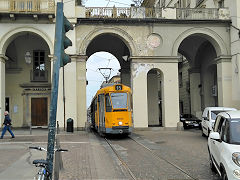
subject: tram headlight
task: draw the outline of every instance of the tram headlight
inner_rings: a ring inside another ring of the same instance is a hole
[[[120,121],[117,123],[120,125],[124,124]]]

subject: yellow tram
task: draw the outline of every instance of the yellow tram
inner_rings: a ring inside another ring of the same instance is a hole
[[[119,84],[108,84],[107,86],[102,88],[98,90],[95,96],[92,101],[90,108],[91,121],[92,127],[97,130],[99,134],[131,134],[133,125],[132,118],[132,104],[131,89],[125,85]]]

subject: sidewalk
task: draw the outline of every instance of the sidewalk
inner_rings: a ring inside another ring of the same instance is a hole
[[[29,150],[29,146],[39,146],[43,147],[47,149],[48,133],[48,129],[33,129],[31,135],[29,129],[14,129],[13,127],[13,132],[16,138],[12,139],[8,131],[5,134],[3,139],[0,139],[0,180],[32,180],[37,173],[38,169],[32,163],[34,159],[46,159],[47,152],[43,152],[35,150]],[[65,131],[63,134],[67,134]]]

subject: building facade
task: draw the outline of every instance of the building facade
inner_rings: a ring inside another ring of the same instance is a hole
[[[231,1],[227,0],[158,0],[153,2],[147,0],[146,3],[152,2],[148,5],[158,7],[164,7],[173,8],[171,7],[180,8],[186,8],[186,12],[182,15],[187,15],[191,11],[205,11],[210,8],[214,9],[215,8],[225,8],[229,9],[229,16],[231,20],[231,24],[229,28],[231,45],[231,53],[230,58],[232,71],[226,79],[226,81],[232,81],[232,88],[228,90],[232,93],[232,100],[239,100],[239,91],[238,93],[239,85],[238,64],[240,59],[239,52],[239,47],[240,43],[239,38],[240,38],[239,31],[240,33],[239,18],[239,8],[240,2],[236,0]],[[180,67],[179,72],[183,82],[180,87],[180,107],[181,113],[192,113],[196,115],[192,110],[193,106],[191,103],[190,82],[193,82],[190,77],[191,77],[193,73],[196,74],[196,72],[192,72],[190,60],[186,60],[184,65]],[[215,97],[212,101],[206,104],[204,102],[204,98],[199,98],[199,101],[201,101],[201,111],[207,106],[218,106],[219,104],[217,99],[218,93],[218,75],[222,72],[218,72],[216,68],[211,69],[214,78],[214,82],[211,89],[210,96]],[[205,88],[206,86],[202,86],[203,83],[201,83],[201,88],[199,91],[201,97],[202,95],[202,88]],[[186,54],[182,53],[181,56],[187,56]],[[204,81],[203,76],[200,81]],[[201,114],[197,114],[198,116]]]
[[[68,37],[72,40],[73,46],[67,49],[67,53],[71,55],[72,62],[61,68],[60,73],[57,116],[57,120],[61,128],[65,127],[66,120],[71,117],[74,121],[74,128],[83,129],[87,120],[86,95],[86,61],[94,52],[105,51],[114,55],[119,61],[121,68],[121,82],[131,87],[133,92],[133,108],[134,128],[140,128],[154,126],[160,126],[168,128],[176,128],[179,121],[179,112],[190,113],[200,116],[203,108],[207,106],[229,106],[239,108],[240,99],[238,91],[240,82],[238,76],[239,46],[238,24],[234,25],[235,11],[231,12],[231,8],[225,5],[218,8],[211,6],[205,1],[194,5],[193,1],[184,1],[185,3],[174,1],[152,1],[144,7],[116,8],[88,8],[76,5],[74,0],[64,4],[65,15],[74,26],[74,30],[68,33]],[[51,77],[53,57],[55,25],[55,15],[56,1],[11,1],[0,0],[0,13],[1,17],[0,24],[0,70],[1,76],[0,80],[1,120],[5,109],[9,111],[16,127],[47,126],[49,117],[49,113],[51,86]],[[236,0],[236,4],[227,3],[234,7],[239,5]]]

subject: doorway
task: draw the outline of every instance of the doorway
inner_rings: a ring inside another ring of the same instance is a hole
[[[31,118],[32,126],[47,126],[48,118],[48,109],[47,98],[32,98],[31,101]]]
[[[10,111],[10,109],[9,106],[10,108],[9,103],[9,97],[6,97],[5,100],[5,111],[11,112]]]

